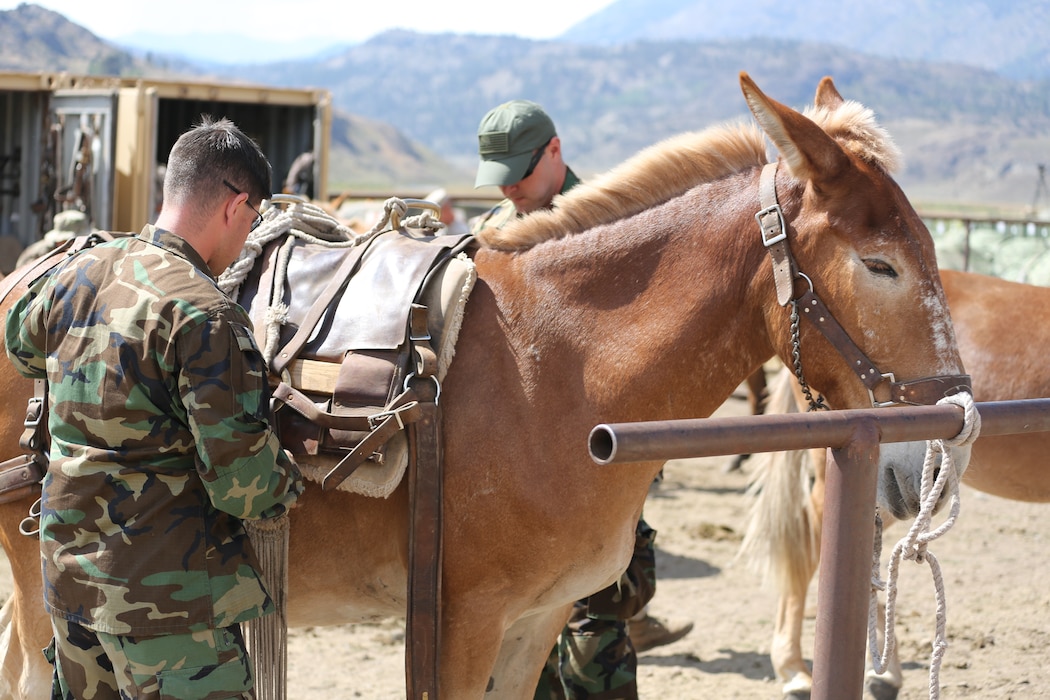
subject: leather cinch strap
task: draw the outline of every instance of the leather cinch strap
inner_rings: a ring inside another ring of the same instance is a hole
[[[406,619],[406,687],[409,700],[439,700],[439,679],[441,612],[441,579],[443,552],[443,453],[440,407],[437,401],[436,384],[423,380],[418,387],[422,411],[422,417],[409,427],[410,439],[416,441],[417,449],[410,451],[409,488],[410,527],[409,532],[408,601]]]

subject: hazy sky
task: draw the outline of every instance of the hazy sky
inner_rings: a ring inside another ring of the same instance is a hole
[[[517,35],[537,39],[553,38],[598,10],[611,4],[615,0],[527,0],[523,2],[494,3],[475,0],[415,0],[387,2],[367,0],[166,0],[36,0],[37,4],[59,13],[103,38],[114,39],[140,31],[175,35],[225,33],[256,36],[262,40],[287,41],[316,37],[325,43],[333,41],[360,41],[386,30],[399,27],[420,32],[445,32]],[[0,0],[0,10],[14,9],[23,0]]]

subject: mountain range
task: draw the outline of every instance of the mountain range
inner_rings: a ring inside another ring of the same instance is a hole
[[[189,77],[329,89],[335,106],[330,173],[333,188],[416,189],[441,184],[454,191],[471,191],[478,121],[490,107],[518,96],[540,102],[557,122],[568,162],[584,177],[613,166],[641,148],[678,132],[749,117],[738,87],[738,73],[746,70],[770,96],[800,109],[810,102],[819,78],[831,74],[842,95],[870,106],[904,151],[906,167],[897,177],[911,198],[934,206],[1032,205],[1043,166],[1050,158],[1050,49],[1042,33],[1050,25],[1046,0],[927,0],[920,3],[799,0],[788,9],[772,0],[743,0],[727,13],[711,0],[618,0],[554,40],[538,41],[509,37],[394,31],[308,59],[239,66],[207,65],[157,52],[124,51],[45,9],[29,4],[0,15],[0,69],[102,72]]]
[[[723,0],[619,0],[569,29],[561,38],[570,41],[611,45],[641,40],[655,41],[678,40],[703,41],[781,39],[827,43],[871,55],[936,62],[958,63],[989,69],[1017,79],[1050,78],[1050,46],[1045,37],[1050,24],[1050,4],[1043,0],[809,0],[787,3],[777,0],[740,0],[728,10]]]

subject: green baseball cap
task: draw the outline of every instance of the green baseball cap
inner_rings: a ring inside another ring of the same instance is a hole
[[[484,116],[478,128],[479,154],[481,158],[475,181],[475,188],[489,185],[502,186],[515,184],[522,179],[535,150],[545,145],[556,133],[554,123],[538,104],[525,100],[514,100],[495,107]]]

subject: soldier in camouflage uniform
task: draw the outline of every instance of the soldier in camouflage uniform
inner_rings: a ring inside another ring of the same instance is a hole
[[[656,532],[641,518],[637,524],[635,549],[629,567],[619,581],[575,604],[570,619],[548,661],[535,694],[536,700],[629,700],[636,697],[637,645],[646,649],[679,640],[692,629],[692,622],[670,628],[644,611],[656,587],[654,543]],[[498,185],[506,198],[488,212],[470,221],[473,234],[487,228],[501,228],[518,216],[550,207],[554,196],[574,188],[581,181],[564,162],[560,143],[552,120],[538,104],[524,100],[515,100],[491,109],[480,122],[478,133],[480,162],[474,187]],[[642,638],[629,631],[628,621],[647,632]]]
[[[44,481],[40,529],[45,605],[53,620],[54,639],[45,653],[55,667],[53,699],[252,698],[253,679],[238,624],[275,611],[241,520],[279,516],[292,506],[304,486],[297,468],[271,431],[266,371],[245,311],[217,288],[216,278],[237,256],[250,230],[259,224],[258,203],[271,194],[271,168],[260,148],[230,121],[206,119],[178,139],[170,154],[164,185],[164,204],[156,225],[79,253],[33,284],[7,315],[7,354],[24,376],[48,379],[50,462]]]

